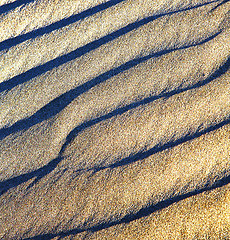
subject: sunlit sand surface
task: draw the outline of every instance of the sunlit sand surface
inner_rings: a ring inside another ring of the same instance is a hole
[[[147,239],[230,239],[230,73],[229,66],[230,46],[229,1],[183,0],[95,0],[0,0],[0,170],[0,239],[99,239]]]

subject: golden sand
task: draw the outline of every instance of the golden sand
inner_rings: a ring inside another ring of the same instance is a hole
[[[230,6],[229,1],[183,0],[151,0],[84,0],[43,0],[11,1],[1,0],[0,5],[0,195],[0,239],[134,239],[230,239],[230,80],[229,61],[230,45],[229,14]]]

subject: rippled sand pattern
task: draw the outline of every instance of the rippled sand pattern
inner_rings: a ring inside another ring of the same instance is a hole
[[[230,239],[230,27],[230,2],[226,0],[109,0],[0,0],[0,239],[47,240],[56,239],[112,239],[116,240],[185,239]]]

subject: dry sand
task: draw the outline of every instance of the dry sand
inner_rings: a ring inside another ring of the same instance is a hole
[[[101,239],[147,239],[230,239],[230,54],[229,1],[185,0],[36,0],[0,0],[0,176],[0,239]]]

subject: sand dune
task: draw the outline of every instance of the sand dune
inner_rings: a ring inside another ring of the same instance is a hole
[[[183,0],[109,0],[67,0],[20,0],[14,1],[0,0],[0,177],[0,239],[194,239],[230,239],[230,73],[229,69],[230,43],[229,16],[230,1]]]

